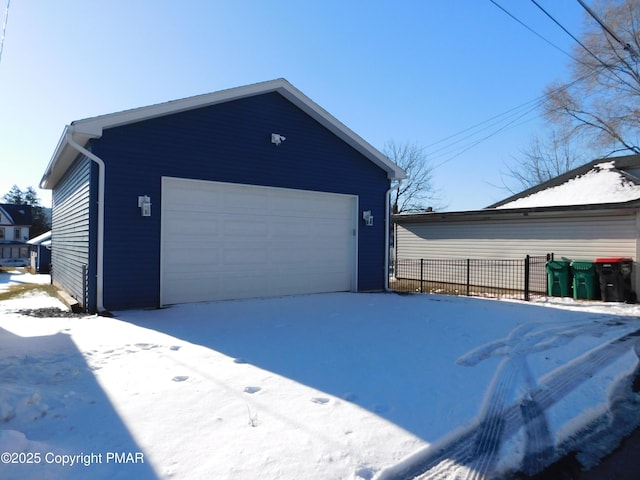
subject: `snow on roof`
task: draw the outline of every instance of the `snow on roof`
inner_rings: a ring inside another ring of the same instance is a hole
[[[501,209],[539,207],[573,205],[620,203],[640,199],[640,186],[615,167],[614,160],[597,164],[587,173],[575,177],[560,185],[548,188],[497,207]]]
[[[45,232],[40,235],[33,238],[26,243],[34,245],[43,244],[48,240],[50,244],[50,240],[52,235],[51,229],[50,231]]]

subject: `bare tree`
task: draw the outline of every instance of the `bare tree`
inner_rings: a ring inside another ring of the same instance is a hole
[[[426,211],[430,209],[443,208],[441,204],[441,195],[435,188],[433,184],[433,172],[434,168],[427,159],[423,148],[414,143],[397,143],[390,139],[384,146],[383,153],[406,172],[407,178],[401,182],[399,188],[392,197],[392,205],[393,213],[414,212]]]
[[[553,130],[546,136],[534,135],[527,147],[523,149],[518,157],[514,157],[514,164],[507,167],[506,175],[512,182],[503,182],[505,188],[512,193],[521,191],[542,183],[566,172],[585,162],[583,154],[579,153],[580,148],[576,144],[576,139],[558,130]]]
[[[571,78],[568,82],[554,84],[547,88],[545,112],[549,119],[562,125],[574,132],[581,132],[589,136],[593,147],[606,149],[611,153],[618,151],[640,152],[640,0],[597,0],[591,9],[597,18],[586,14],[584,31],[579,45],[575,47]]]

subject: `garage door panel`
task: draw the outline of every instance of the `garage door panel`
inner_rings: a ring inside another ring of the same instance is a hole
[[[268,278],[266,274],[253,274],[248,272],[244,273],[238,272],[229,272],[216,283],[218,290],[211,290],[207,292],[207,300],[214,294],[215,299],[246,298],[255,297],[255,291],[265,291],[268,286]]]
[[[304,242],[310,237],[310,232],[299,228],[297,222],[275,220],[271,228],[271,239],[276,242],[285,242],[288,244],[293,243],[293,241]]]
[[[223,222],[223,227],[221,233],[226,237],[232,236],[236,238],[239,236],[244,237],[256,237],[263,238],[269,231],[269,227],[264,218],[246,216],[245,218],[227,219]]]
[[[173,226],[173,228],[169,231],[165,232],[165,240],[180,242],[187,240],[191,241],[191,237],[215,237],[220,232],[221,227],[218,221],[202,219],[195,220],[195,216],[191,218],[181,218],[169,219]],[[198,231],[193,231],[194,222],[198,224]]]
[[[222,203],[225,210],[231,213],[251,213],[258,206],[263,206],[268,203],[268,196],[267,192],[256,190],[250,190],[246,189],[241,186],[237,186],[229,185],[225,190]]]
[[[170,250],[165,263],[172,266],[167,271],[167,273],[184,271],[188,269],[198,268],[203,265],[214,266],[218,264],[218,249],[202,249],[197,252],[192,251],[189,249],[177,247]]]
[[[295,247],[293,248],[275,248],[270,251],[270,259],[276,269],[281,265],[298,264],[308,261],[310,254],[307,248]]]
[[[275,188],[169,178],[163,178],[162,204],[161,298],[163,304],[238,298],[351,290],[355,289],[357,200],[354,196]]]
[[[188,189],[178,192],[169,192],[169,196],[163,199],[172,205],[172,211],[188,213],[204,213],[209,211],[213,208],[217,210],[221,210],[225,207],[222,202],[220,195],[214,193],[202,191],[201,189]]]
[[[237,269],[246,269],[248,265],[250,271],[252,267],[258,269],[268,265],[268,254],[262,246],[254,245],[243,246],[241,245],[236,248],[225,248],[222,253],[223,265],[233,267]]]

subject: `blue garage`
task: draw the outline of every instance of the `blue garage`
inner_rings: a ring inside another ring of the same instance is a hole
[[[90,311],[153,307],[189,302],[340,291],[382,291],[387,281],[388,199],[391,182],[405,177],[401,169],[284,79],[270,81],[72,122],[64,130],[40,184],[53,192],[52,279]]]

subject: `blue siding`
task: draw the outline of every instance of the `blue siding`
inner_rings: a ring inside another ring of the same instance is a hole
[[[359,231],[359,291],[380,290],[384,285],[384,194],[390,185],[386,173],[277,93],[270,93],[105,130],[102,138],[92,141],[92,151],[104,160],[106,165],[105,214],[105,308],[112,309],[158,306],[159,299],[161,176],[167,176],[291,188],[359,195],[359,211],[371,210],[375,219],[374,227],[365,227],[361,220]],[[141,217],[137,202],[138,195],[150,195],[152,203],[152,217]],[[287,139],[279,147],[270,143],[271,133],[283,134]]]
[[[51,257],[53,282],[64,289],[73,297],[91,311],[95,310],[95,261],[89,261],[94,258],[95,242],[90,242],[93,234],[91,229],[92,197],[90,185],[92,177],[92,162],[82,156],[76,161],[53,191],[52,202],[52,246]],[[83,267],[87,268],[88,278],[91,283],[89,290],[90,296],[85,298],[86,287],[85,283],[86,279],[83,275]]]

